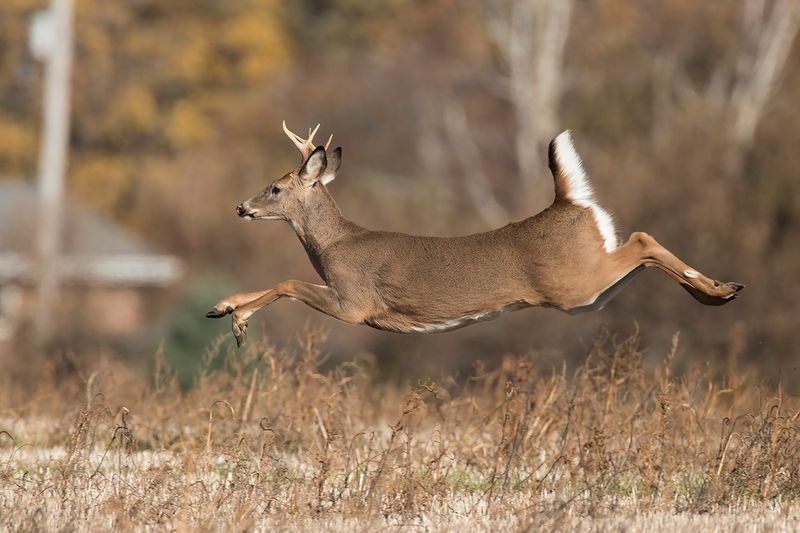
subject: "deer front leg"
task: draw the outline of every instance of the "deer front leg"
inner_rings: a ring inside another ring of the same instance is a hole
[[[220,300],[210,311],[206,313],[206,318],[221,318],[231,313],[238,308],[263,296],[274,289],[269,289],[262,291],[246,292],[238,293]]]
[[[299,301],[321,312],[347,322],[354,322],[354,317],[345,312],[335,292],[331,287],[318,285],[296,280],[289,280],[280,283],[274,288],[264,292],[261,296],[235,309],[232,313],[232,330],[237,342],[237,346],[241,347],[245,342],[248,325],[248,320],[254,313],[278,299],[284,297],[288,297]]]
[[[683,262],[649,235],[642,232],[634,232],[624,246],[618,249],[623,256],[632,253],[638,254],[638,263],[645,266],[656,266],[676,281],[697,300],[706,305],[722,305],[731,301],[737,297],[738,292],[744,288],[743,284],[735,282],[721,282],[708,277]]]

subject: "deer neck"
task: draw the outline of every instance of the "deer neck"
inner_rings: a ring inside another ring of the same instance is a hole
[[[288,220],[313,262],[320,257],[327,247],[351,233],[357,226],[343,217],[331,194],[322,186],[318,193],[311,196],[303,212],[296,219]]]

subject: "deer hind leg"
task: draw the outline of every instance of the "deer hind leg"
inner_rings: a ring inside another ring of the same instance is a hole
[[[236,308],[232,313],[232,330],[239,348],[245,343],[249,319],[255,312],[281,298],[286,297],[300,301],[321,312],[347,322],[357,322],[354,318],[348,315],[343,309],[335,291],[331,287],[323,286],[295,280],[289,280],[278,284],[275,288],[266,291],[259,297]]]
[[[615,264],[612,277],[600,280],[594,285],[603,287],[599,291],[594,294],[589,300],[582,304],[565,310],[572,315],[576,315],[591,311],[600,310],[624,288],[646,266],[638,264],[634,261],[627,261],[620,264]]]
[[[620,257],[627,258],[632,256],[637,257],[639,265],[648,266],[655,266],[663,271],[678,283],[697,300],[706,305],[723,305],[735,299],[740,291],[744,288],[743,284],[735,282],[721,282],[708,277],[683,262],[649,235],[642,232],[634,232],[626,244],[618,249]]]
[[[722,305],[735,299],[739,291],[744,288],[743,284],[732,282],[720,282],[707,277],[683,262],[662,246],[651,236],[642,232],[634,232],[625,244],[615,249],[607,256],[609,263],[603,268],[599,269],[592,275],[586,277],[587,285],[596,288],[596,292],[584,303],[565,310],[572,315],[600,309],[615,296],[640,272],[646,267],[655,266],[663,271],[676,281],[696,299],[705,305]]]

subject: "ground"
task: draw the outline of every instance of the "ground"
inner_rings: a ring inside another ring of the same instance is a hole
[[[536,355],[506,357],[492,369],[479,367],[465,380],[420,381],[411,385],[375,382],[369,359],[332,366],[321,363],[319,340],[312,334],[294,351],[281,351],[262,343],[237,356],[231,350],[224,370],[202,375],[192,389],[182,391],[158,359],[153,375],[146,380],[117,363],[106,363],[76,379],[53,376],[25,392],[6,384],[0,415],[0,530],[89,531],[115,529],[232,530],[472,530],[711,531],[794,531],[800,529],[800,426],[797,399],[753,381],[751,376],[702,364],[677,371],[680,350],[677,342],[659,365],[645,365],[636,336],[620,344],[603,337],[591,350],[584,364],[573,372],[540,367]]]

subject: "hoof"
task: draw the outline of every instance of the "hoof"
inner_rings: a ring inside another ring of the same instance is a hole
[[[229,306],[223,310],[216,307],[213,308],[208,312],[204,315],[208,318],[221,318],[233,312],[233,308]]]
[[[735,300],[739,296],[739,292],[746,286],[740,283],[734,282],[725,282],[724,285],[733,292],[729,295],[725,297],[726,301],[730,301]]]
[[[682,286],[685,290],[691,294],[696,300],[705,305],[714,306],[720,306],[731,302],[736,299],[737,299],[739,291],[745,286],[738,283],[729,282],[723,283],[717,282],[719,288],[727,288],[730,292],[726,294],[714,295],[707,293],[687,284]]]
[[[237,348],[241,348],[245,344],[246,340],[248,325],[246,321],[242,323],[238,323],[234,322],[232,325],[232,331],[237,343]]]
[[[740,283],[733,282],[729,282],[725,284],[730,288],[736,293],[740,292],[741,290],[745,288],[745,285]]]

